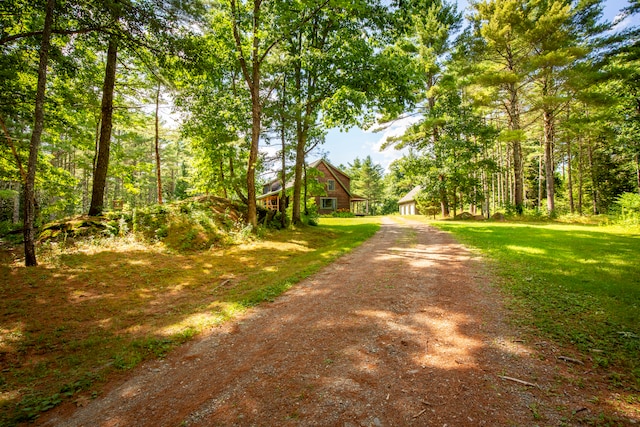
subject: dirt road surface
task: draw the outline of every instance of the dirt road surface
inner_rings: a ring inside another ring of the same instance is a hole
[[[102,396],[77,409],[68,404],[39,420],[38,424],[55,426],[464,426],[580,425],[581,417],[602,411],[593,395],[602,387],[585,366],[575,367],[556,358],[563,349],[522,336],[507,321],[502,299],[482,261],[446,234],[424,224],[386,219],[380,231],[365,244],[294,287],[273,302],[256,307],[237,320],[217,328],[171,354],[164,360],[148,362],[134,371],[128,379],[113,382]]]

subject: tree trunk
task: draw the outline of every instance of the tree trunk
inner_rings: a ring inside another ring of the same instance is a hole
[[[157,196],[158,204],[163,204],[162,193],[160,152],[159,141],[159,107],[160,91],[161,87],[160,82],[158,82],[156,94],[155,126],[155,154],[156,164],[157,186]]]
[[[553,216],[555,212],[555,199],[554,176],[553,141],[554,143],[554,119],[553,112],[545,110],[543,113],[544,131],[545,176],[546,180],[547,203],[548,215]]]
[[[37,266],[35,250],[35,226],[34,228],[36,206],[35,199],[35,180],[38,154],[44,126],[44,106],[46,87],[48,61],[53,21],[53,17],[55,5],[55,0],[47,0],[45,18],[41,43],[39,57],[38,77],[35,103],[34,120],[34,125],[30,143],[30,147],[24,191],[24,227],[23,231],[24,239],[25,261],[25,266]]]
[[[249,224],[255,229],[257,228],[257,216],[256,193],[255,184],[256,166],[258,158],[258,152],[261,122],[261,108],[259,96],[259,74],[255,67],[254,76],[253,87],[251,91],[252,107],[252,127],[251,144],[248,163],[247,174],[247,192],[248,220]]]
[[[449,217],[450,212],[449,211],[449,204],[447,196],[446,185],[446,179],[444,175],[440,174],[438,178],[440,182],[439,197],[440,195],[441,213],[442,217],[446,218]]]
[[[592,198],[592,211],[594,215],[598,215],[598,203],[597,198],[598,200],[597,182],[595,176],[594,170],[593,155],[593,148],[590,144],[588,147],[588,158],[591,178]]]
[[[281,144],[282,148],[281,157],[281,183],[282,187],[279,206],[281,225],[284,229],[286,225],[286,156],[286,122],[287,122],[285,110],[286,110],[286,72],[283,77],[282,94],[281,130]]]
[[[638,184],[638,194],[640,194],[640,155],[636,154],[636,176]]]
[[[537,207],[537,211],[541,211],[541,206],[543,195],[543,182],[544,178],[543,169],[543,155],[541,152],[539,156],[538,180],[538,194]],[[542,143],[541,144],[541,151],[543,150]]]
[[[583,150],[582,139],[580,136],[578,139],[578,211],[579,215],[583,215]]]
[[[524,201],[522,155],[522,150],[520,140],[511,140],[513,160],[513,201],[517,213],[522,215],[524,207],[523,205]],[[509,102],[509,130],[516,131],[520,130],[520,126],[519,103],[516,85],[511,83],[509,86],[510,97]]]
[[[109,41],[106,62],[101,108],[100,131],[92,188],[92,196],[88,215],[93,216],[102,214],[104,207],[104,202],[105,188],[108,169],[112,127],[113,109],[113,102],[116,72],[117,52],[117,40],[115,36],[111,36]]]
[[[572,168],[572,158],[571,141],[572,140],[568,139],[567,144],[567,186],[569,201],[571,215],[575,212],[573,192]]]
[[[302,98],[301,94],[302,86],[302,72],[300,58],[295,61],[294,75],[295,81],[295,91],[297,102],[295,121],[296,127],[296,156],[294,168],[294,179],[292,215],[292,224],[296,225],[301,224],[301,198],[302,176],[305,157],[306,135],[304,131],[303,118],[303,114],[301,108]],[[300,34],[296,41],[296,48],[299,53],[302,49],[302,39]]]
[[[15,186],[15,193],[13,199],[13,211],[12,220],[13,224],[15,224],[19,223],[20,219],[20,191],[21,183],[16,181]]]
[[[221,158],[219,163],[220,173],[220,178],[223,183],[225,182],[224,164],[224,160],[225,159]],[[223,185],[223,195],[226,200],[228,198],[227,185]],[[173,180],[173,169],[172,171],[172,182]]]
[[[484,169],[481,176],[482,180],[483,199],[482,206],[482,213],[486,218],[490,218],[490,197],[487,172]]]
[[[308,215],[308,209],[307,202],[308,196],[307,192],[308,188],[307,175],[306,163],[303,163],[304,184],[303,201],[304,211],[305,215]]]

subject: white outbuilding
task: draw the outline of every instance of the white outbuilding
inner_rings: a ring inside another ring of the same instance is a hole
[[[399,211],[400,215],[417,215],[421,213],[417,209],[415,197],[419,194],[422,189],[420,185],[416,186],[403,197],[398,201]]]

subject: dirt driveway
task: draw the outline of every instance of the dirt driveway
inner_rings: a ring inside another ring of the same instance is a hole
[[[135,370],[129,379],[112,384],[104,395],[72,412],[69,405],[41,419],[38,424],[72,426],[284,426],[481,426],[577,425],[581,416],[598,414],[593,392],[601,387],[594,381],[578,386],[579,378],[590,375],[586,366],[575,367],[557,359],[562,350],[522,337],[504,321],[505,311],[483,263],[448,235],[423,224],[385,220],[380,232],[358,249],[304,281],[273,302],[264,304],[172,353],[166,360],[150,362]]]

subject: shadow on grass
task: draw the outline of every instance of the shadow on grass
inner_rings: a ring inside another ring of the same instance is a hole
[[[575,345],[584,354],[594,358],[599,367],[623,370],[622,378],[617,374],[613,375],[613,382],[640,390],[640,268],[637,257],[640,252],[640,236],[627,235],[604,228],[591,226],[466,223],[443,223],[435,224],[440,228],[452,232],[465,243],[477,247],[496,261],[499,274],[504,278],[504,285],[515,297],[514,302],[525,316],[526,322],[565,344]]]
[[[30,269],[6,264],[0,265],[0,368],[0,419],[7,423],[30,420],[78,392],[91,389],[96,381],[104,380],[110,372],[130,369],[145,359],[165,356],[170,349],[200,332],[219,324],[243,311],[248,307],[274,298],[297,282],[359,244],[374,233],[379,226],[369,224],[310,228],[273,234],[268,239],[241,246],[194,253],[168,253],[157,248],[131,249],[95,249],[90,253],[77,252],[61,255],[56,265],[43,265]]]

